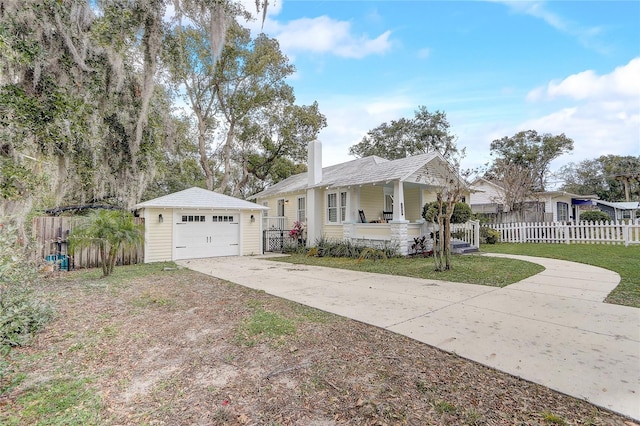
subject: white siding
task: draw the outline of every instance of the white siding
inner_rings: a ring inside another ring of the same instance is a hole
[[[153,262],[168,261],[172,260],[172,236],[173,209],[151,208],[143,210],[143,216],[145,219],[145,251],[144,262],[147,263]],[[162,223],[159,222],[159,214],[164,218]]]
[[[478,204],[502,204],[503,194],[494,186],[482,181],[473,185],[472,189],[480,192],[471,192],[468,199],[468,203],[473,205]]]
[[[414,222],[419,219],[421,219],[422,209],[420,193],[420,189],[416,187],[417,188],[409,188],[404,190],[405,212],[405,219]]]
[[[261,215],[261,211],[257,210],[255,211],[245,211],[241,212],[240,233],[241,231],[241,255],[255,255],[262,254],[262,233],[261,226],[262,222]],[[251,221],[251,215],[254,215],[254,222]]]
[[[366,219],[369,222],[373,220],[381,219],[384,205],[384,190],[383,186],[363,186],[360,190],[360,210],[364,211]]]

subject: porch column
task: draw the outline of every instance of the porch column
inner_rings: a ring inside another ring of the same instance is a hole
[[[397,245],[399,253],[403,256],[408,255],[408,226],[408,221],[391,221],[389,225],[390,226],[391,240],[392,243]]]
[[[398,180],[394,182],[394,198],[393,221],[405,221],[405,206],[404,199],[403,182]]]

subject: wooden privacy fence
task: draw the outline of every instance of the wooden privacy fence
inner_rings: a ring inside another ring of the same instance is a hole
[[[626,246],[634,244],[640,244],[640,225],[637,221],[628,223],[606,222],[580,222],[524,223],[490,224],[482,225],[498,231],[501,235],[501,242],[534,243],[563,243],[567,244],[574,243],[603,244],[622,244]]]
[[[36,247],[36,254],[37,258],[54,262],[62,269],[101,267],[101,261],[98,247],[89,247],[75,250],[74,254],[70,256],[67,241],[69,233],[84,218],[78,217],[37,217],[33,219],[32,232]],[[144,244],[140,244],[139,247],[120,249],[117,260],[117,265],[126,265],[142,263],[144,259]],[[135,224],[144,224],[144,218],[134,218]]]

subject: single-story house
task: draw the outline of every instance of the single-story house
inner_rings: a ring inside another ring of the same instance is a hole
[[[468,200],[468,190],[465,180],[453,172],[448,162],[439,153],[435,152],[394,160],[387,160],[374,155],[323,168],[322,163],[322,148],[319,140],[309,143],[308,171],[290,177],[252,196],[257,203],[269,209],[264,212],[264,229],[291,229],[296,221],[304,224],[307,245],[312,245],[321,237],[336,240],[370,240],[397,243],[402,254],[408,254],[408,241],[425,233],[424,220],[421,215],[424,204],[435,200],[436,190],[446,185],[457,186],[463,189],[464,197]]]
[[[262,254],[262,212],[266,208],[254,203],[196,187],[188,189],[136,204],[137,214],[145,219],[144,258],[145,263],[161,261],[222,256]]]
[[[609,202],[601,200],[595,200],[595,204],[598,209],[608,214],[612,220],[618,221],[620,220],[635,219],[640,211],[640,202],[636,201],[624,202]]]
[[[535,192],[526,197],[524,204],[525,211],[523,215],[513,215],[525,221],[548,222],[557,222],[576,221],[582,211],[593,209],[593,201],[597,199],[597,195],[582,195],[574,194],[564,191],[546,191],[544,192]],[[510,213],[505,201],[505,190],[501,183],[483,178],[477,178],[470,185],[470,205],[474,213],[478,213],[500,215],[504,213]],[[509,218],[508,214],[502,217]]]

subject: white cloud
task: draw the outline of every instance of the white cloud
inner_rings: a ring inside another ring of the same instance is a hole
[[[382,54],[390,50],[391,46],[390,38],[391,32],[387,31],[374,38],[369,38],[366,34],[358,35],[353,34],[350,21],[338,21],[326,16],[322,16],[314,18],[302,18],[283,24],[273,21],[269,23],[268,29],[271,35],[278,39],[284,52],[296,52],[307,51],[317,53],[326,53],[348,58],[362,58],[371,54]]]
[[[422,59],[428,58],[431,54],[431,49],[427,48],[424,48],[419,50],[417,56]]]
[[[528,94],[528,100],[535,101],[543,99],[552,99],[560,97],[569,97],[577,100],[594,99],[607,99],[628,98],[638,101],[640,97],[640,58],[635,58],[625,65],[618,67],[609,74],[598,76],[594,71],[589,70],[572,75],[561,81],[552,81],[545,87],[535,89]]]
[[[536,108],[544,108],[548,101],[553,101],[554,110],[505,129],[504,135],[511,135],[521,130],[534,129],[540,133],[565,134],[574,140],[574,149],[572,153],[561,157],[552,163],[552,168],[557,168],[569,162],[577,162],[607,154],[624,155],[640,155],[640,58],[635,58],[627,64],[616,68],[609,74],[599,75],[591,70],[578,73],[557,81],[553,81],[528,93],[527,100],[534,102]]]
[[[521,0],[517,1],[509,0],[485,0],[491,2],[505,4],[512,12],[531,16],[542,20],[550,26],[561,32],[568,34],[576,38],[582,44],[586,47],[594,49],[598,51],[607,51],[596,38],[602,33],[601,27],[585,27],[572,21],[568,20],[557,14],[550,11],[547,7],[548,1],[532,0]]]
[[[291,57],[300,52],[308,52],[334,55],[340,57],[360,59],[373,54],[383,54],[389,51],[392,45],[390,38],[392,31],[387,31],[373,38],[365,34],[355,34],[350,21],[339,21],[325,15],[312,18],[306,17],[284,22],[277,18],[282,9],[283,2],[282,0],[268,6],[266,19],[262,24],[262,16],[258,16],[255,20],[245,24],[254,34],[263,31],[279,41],[282,51]],[[245,8],[255,15],[255,0],[240,0]],[[375,10],[368,15],[367,19],[379,19],[379,16]]]
[[[388,93],[383,97],[334,96],[319,100],[321,110],[327,117],[328,126],[320,132],[319,138],[323,143],[323,162],[324,166],[337,164],[354,158],[347,155],[349,147],[361,141],[362,137],[370,130],[385,122],[405,116],[411,117],[416,105],[414,100],[402,94]]]

